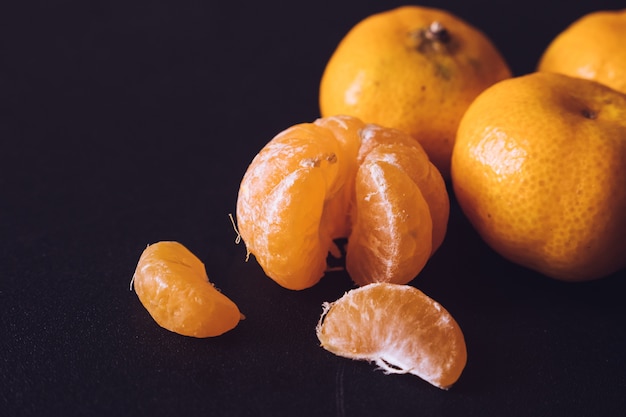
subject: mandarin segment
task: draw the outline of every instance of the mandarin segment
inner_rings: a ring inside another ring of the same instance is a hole
[[[407,373],[415,375],[440,388],[447,389],[457,382],[466,364],[467,352],[464,336],[460,327],[449,312],[442,306],[419,290],[412,286],[386,283],[373,283],[350,291],[334,302],[324,304],[323,311],[316,329],[316,334],[323,348],[336,355],[352,359],[373,362],[388,373]]]
[[[350,208],[353,204],[353,197],[355,176],[358,166],[357,157],[360,147],[359,131],[364,127],[364,123],[358,119],[339,115],[331,117],[317,119],[313,123],[330,131],[337,141],[340,150],[338,154],[340,174],[343,181],[342,189],[326,203],[321,227],[327,228],[326,234],[336,239],[348,237],[351,231]]]
[[[310,287],[320,279],[326,267],[326,257],[333,244],[333,231],[346,221],[341,218],[329,218],[326,214],[325,228],[320,228],[325,206],[341,191],[344,178],[340,178],[339,159],[344,160],[337,142],[328,130],[313,124],[299,124],[280,133],[267,144],[252,161],[241,182],[237,204],[237,226],[248,251],[254,255],[266,274],[286,288],[301,289]],[[344,212],[341,208],[331,208],[333,213]]]
[[[303,289],[314,285],[324,275],[328,253],[339,255],[334,240],[348,238],[346,267],[353,280],[362,284],[372,279],[406,283],[417,275],[444,237],[449,213],[449,203],[444,181],[420,145],[405,132],[366,124],[356,118],[348,116],[334,116],[294,126],[280,133],[267,144],[252,161],[241,182],[237,204],[237,220],[239,232],[249,253],[253,254],[267,275],[288,289]],[[380,248],[394,248],[384,252]]]
[[[400,168],[386,162],[367,158],[357,172],[355,217],[353,231],[348,240],[346,260],[346,269],[355,283],[361,286],[376,280],[404,284],[412,280],[424,267],[432,252],[432,221],[427,203],[417,185]]]
[[[286,288],[294,289],[310,287],[320,279],[326,268],[326,256],[333,241],[329,237],[320,235],[320,224],[323,212],[325,195],[324,194],[325,183],[320,167],[308,167],[298,169],[285,177],[267,196],[259,210],[261,220],[258,226],[262,228],[262,232],[258,231],[253,241],[255,246],[247,246],[249,250],[262,260],[267,259],[262,264],[266,273]],[[245,229],[241,229],[242,237],[248,242],[243,234]]]
[[[432,222],[432,252],[434,253],[442,244],[446,234],[450,208],[449,198],[444,180],[437,168],[432,164],[423,148],[407,134],[396,129],[382,128],[376,125],[369,125],[360,130],[361,140],[361,146],[359,156],[361,162],[372,152],[371,159],[385,161],[403,170],[419,188],[423,196],[427,201]]]
[[[235,303],[214,287],[207,276],[204,264],[181,243],[170,241],[162,241],[150,245],[142,252],[133,276],[132,285],[142,304],[157,323],[163,328],[182,335],[202,338],[220,335],[234,328],[243,317]]]

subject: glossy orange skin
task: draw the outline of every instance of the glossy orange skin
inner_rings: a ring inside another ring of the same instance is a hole
[[[403,130],[418,140],[444,178],[448,179],[451,153],[459,120],[469,104],[484,89],[496,82],[511,76],[511,72],[503,57],[485,34],[460,18],[444,10],[418,6],[405,6],[372,15],[355,25],[341,41],[327,63],[320,84],[319,99],[321,115],[325,117],[340,114],[352,115],[366,122]],[[441,41],[429,39],[426,34],[433,23],[442,25],[448,37]]]
[[[183,245],[177,242],[164,241],[149,245],[141,255],[133,277],[133,286],[141,302],[156,322],[162,327],[178,334],[200,338],[218,336],[234,328],[243,317],[236,305],[209,282],[203,263]]]
[[[626,94],[626,48],[624,44],[626,39],[626,9],[620,10],[606,10],[593,12],[586,15],[577,20],[559,34],[548,46],[542,56],[538,65],[538,71],[555,72],[599,82]]]
[[[582,281],[604,277],[626,266],[626,128],[626,96],[599,83],[557,74],[539,72],[499,83],[487,90],[470,106],[461,123],[452,159],[452,175],[454,190],[462,209],[481,236],[493,249],[512,261],[557,279],[568,281]]]
[[[329,253],[338,254],[334,240],[348,237],[346,267],[353,280],[360,285],[373,281],[409,282],[418,274],[432,254],[441,244],[445,236],[449,211],[449,201],[444,181],[419,144],[406,133],[363,123],[359,119],[347,116],[336,116],[293,126],[280,133],[267,144],[252,161],[241,182],[237,204],[237,226],[248,251],[253,254],[268,276],[284,287],[297,290],[310,287],[319,281],[327,269],[326,259]]]

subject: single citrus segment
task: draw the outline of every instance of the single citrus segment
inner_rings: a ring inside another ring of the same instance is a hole
[[[418,6],[404,6],[372,15],[355,25],[340,42],[327,63],[320,82],[319,97],[321,115],[325,117],[340,114],[352,115],[368,123],[373,123],[406,131],[421,143],[432,161],[445,178],[449,177],[450,157],[458,123],[465,109],[480,92],[497,81],[510,77],[511,73],[505,61],[489,38],[474,26],[445,10]]]
[[[602,10],[586,14],[574,22],[555,37],[545,50],[538,64],[538,71],[554,72],[586,79],[594,80],[626,94],[626,48],[624,44],[626,37],[626,9],[620,10]]]
[[[335,240],[347,238],[346,268],[352,279],[361,286],[373,276],[382,281],[405,283],[413,279],[444,240],[449,213],[449,200],[444,180],[418,142],[404,132],[365,123],[351,116],[335,116],[293,126],[276,135],[254,158],[242,179],[237,200],[237,227],[249,253],[254,255],[267,275],[286,288],[295,289],[307,288],[317,283],[326,271],[328,254],[340,255]]]
[[[349,238],[346,253],[346,268],[358,281],[360,285],[372,282],[372,277],[407,277],[400,282],[404,283],[416,276],[430,257],[432,248],[432,220],[428,205],[419,187],[400,167],[382,159],[377,159],[372,156],[368,156],[357,172],[356,189],[356,207],[352,232]],[[384,281],[396,281],[391,278]]]
[[[143,305],[156,322],[162,327],[176,333],[200,338],[220,335],[234,328],[243,317],[236,305],[209,282],[204,264],[181,243],[170,241],[163,241],[149,245],[142,253],[134,274],[132,284],[137,295]]]
[[[348,358],[373,362],[388,373],[411,373],[440,388],[448,389],[458,380],[466,364],[467,356],[465,340],[459,325],[450,314],[438,303],[413,286],[387,283],[373,283],[350,291],[334,302],[324,304],[323,311],[316,329],[317,336],[323,348],[337,355]]]
[[[570,281],[590,280],[608,275],[626,266],[626,119],[626,96],[597,82],[553,73],[538,72],[498,83],[480,95],[470,107],[461,121],[452,160],[452,175],[454,191],[461,208],[483,239],[496,251],[509,260],[554,278]]]

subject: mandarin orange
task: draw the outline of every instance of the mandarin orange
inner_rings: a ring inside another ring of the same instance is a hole
[[[574,22],[555,37],[545,50],[538,65],[538,71],[556,72],[563,74],[597,81],[626,94],[626,48],[624,44],[626,37],[626,9],[620,10],[608,10],[596,11],[585,15]]]
[[[551,73],[538,72],[498,83],[481,94],[471,105],[461,121],[452,158],[452,179],[455,194],[463,211],[481,236],[495,251],[514,262],[554,278],[569,281],[590,280],[608,275],[626,266],[626,117],[626,96],[597,82]]]
[[[172,241],[162,241],[150,245],[143,251],[137,265],[131,284],[141,302],[155,321],[163,328],[182,335],[202,338],[220,335],[234,328],[243,317],[235,303],[215,288],[208,279],[204,265],[196,256],[180,243]]]
[[[413,286],[387,283],[372,283],[350,291],[335,302],[324,304],[323,311],[316,329],[317,336],[323,348],[337,355],[348,358],[373,362],[388,373],[407,373],[415,375],[440,388],[448,389],[458,380],[466,364],[467,358],[467,351],[464,337],[460,327],[449,312],[438,303]]]
[[[419,144],[407,134],[397,130],[366,124],[354,117],[336,116],[292,126],[274,137],[254,158],[242,179],[237,201],[237,227],[249,253],[253,254],[267,275],[286,288],[305,289],[317,283],[327,269],[328,253],[339,254],[334,241],[343,238],[348,238],[346,261],[347,271],[356,283],[361,284],[374,280],[406,283],[415,277],[444,239],[449,213],[449,200],[444,180]]]
[[[322,76],[319,92],[320,111],[323,117],[342,114],[355,116],[367,123],[373,123],[406,131],[421,143],[432,161],[445,178],[449,177],[450,158],[459,120],[467,107],[480,92],[497,81],[510,77],[511,73],[504,59],[487,36],[478,29],[448,11],[420,6],[404,6],[369,16],[353,27],[341,41],[327,63]]]

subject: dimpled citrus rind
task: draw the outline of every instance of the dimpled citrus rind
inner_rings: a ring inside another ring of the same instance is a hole
[[[469,108],[460,125],[452,160],[452,171],[454,191],[463,211],[479,234],[494,250],[513,262],[532,269],[550,277],[566,281],[584,281],[607,276],[626,266],[626,241],[622,238],[626,233],[626,110],[626,96],[596,82],[557,74],[538,72],[502,82],[485,91]]]
[[[621,92],[626,94],[626,49],[623,44],[626,37],[626,9],[620,10],[599,10],[586,14],[575,21],[552,40],[542,55],[537,66],[538,71],[554,72],[597,81]]]
[[[446,10],[412,5],[396,8],[371,15],[359,22],[347,32],[331,56],[323,72],[319,92],[320,113],[324,117],[339,114],[353,115],[366,122],[399,129],[408,133],[421,143],[432,161],[445,178],[449,178],[450,157],[459,120],[468,105],[485,88],[500,80],[511,77],[511,72],[503,57],[484,33]],[[423,34],[435,23],[446,30],[442,41],[435,41]]]

